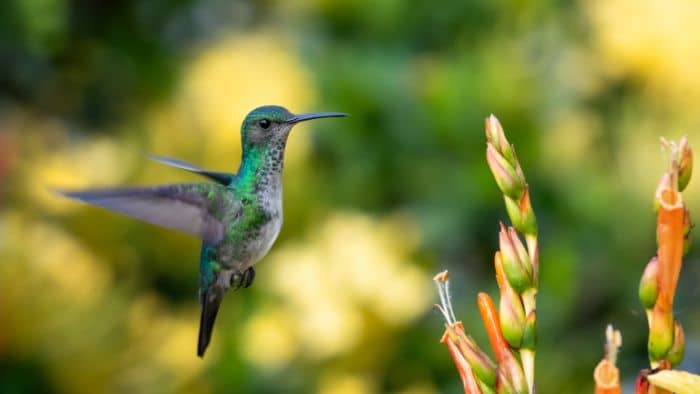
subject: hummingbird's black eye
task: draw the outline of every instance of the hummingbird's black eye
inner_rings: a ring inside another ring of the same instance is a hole
[[[262,119],[259,121],[259,125],[264,129],[268,129],[269,128],[271,123],[269,119]]]

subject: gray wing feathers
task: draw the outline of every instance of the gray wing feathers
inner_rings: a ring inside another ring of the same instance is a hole
[[[181,160],[155,155],[148,155],[149,158],[160,163],[184,170],[202,175],[211,179],[223,185],[230,185],[235,175],[229,173],[217,172],[205,170]]]
[[[221,219],[221,210],[225,208],[224,194],[226,192],[222,186],[215,184],[177,184],[147,188],[98,189],[81,191],[59,191],[63,195],[130,216],[152,224],[188,233],[199,237],[211,244],[217,244],[224,238],[225,227]]]

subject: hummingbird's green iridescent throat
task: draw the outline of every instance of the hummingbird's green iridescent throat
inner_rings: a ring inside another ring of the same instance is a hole
[[[150,156],[153,160],[207,177],[214,182],[163,185],[154,187],[97,189],[78,191],[60,191],[64,196],[134,217],[143,221],[191,234],[201,238],[199,300],[201,307],[200,327],[197,354],[202,358],[210,341],[213,327],[223,296],[229,288],[249,287],[255,276],[254,264],[266,255],[278,236],[283,221],[282,200],[282,173],[286,143],[292,126],[304,121],[323,118],[348,116],[339,112],[327,112],[295,114],[280,106],[263,106],[255,109],[246,116],[241,126],[242,156],[240,167],[236,173],[218,172],[205,170],[180,160],[158,156]]]

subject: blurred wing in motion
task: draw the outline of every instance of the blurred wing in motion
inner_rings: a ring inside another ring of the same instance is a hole
[[[219,172],[208,171],[197,167],[184,161],[177,159],[154,155],[148,155],[149,158],[160,163],[205,176],[225,186],[230,185],[234,178],[234,174]]]
[[[144,188],[130,188],[98,189],[79,191],[58,191],[62,195],[117,212],[160,226],[180,231],[200,237],[206,242],[213,245],[218,244],[224,237],[225,227],[220,218],[230,198],[225,194],[231,192],[223,186],[211,183],[197,183],[195,184],[178,184]]]

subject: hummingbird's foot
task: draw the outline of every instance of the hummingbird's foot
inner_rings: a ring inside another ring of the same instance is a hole
[[[243,274],[243,282],[242,286],[245,288],[249,287],[252,284],[255,277],[255,271],[253,267],[251,265]]]
[[[241,273],[242,272],[237,272],[232,275],[230,281],[230,286],[232,290],[236,290],[242,287],[245,288],[249,287],[252,283],[254,279],[255,275],[255,271],[253,267],[250,267]]]

